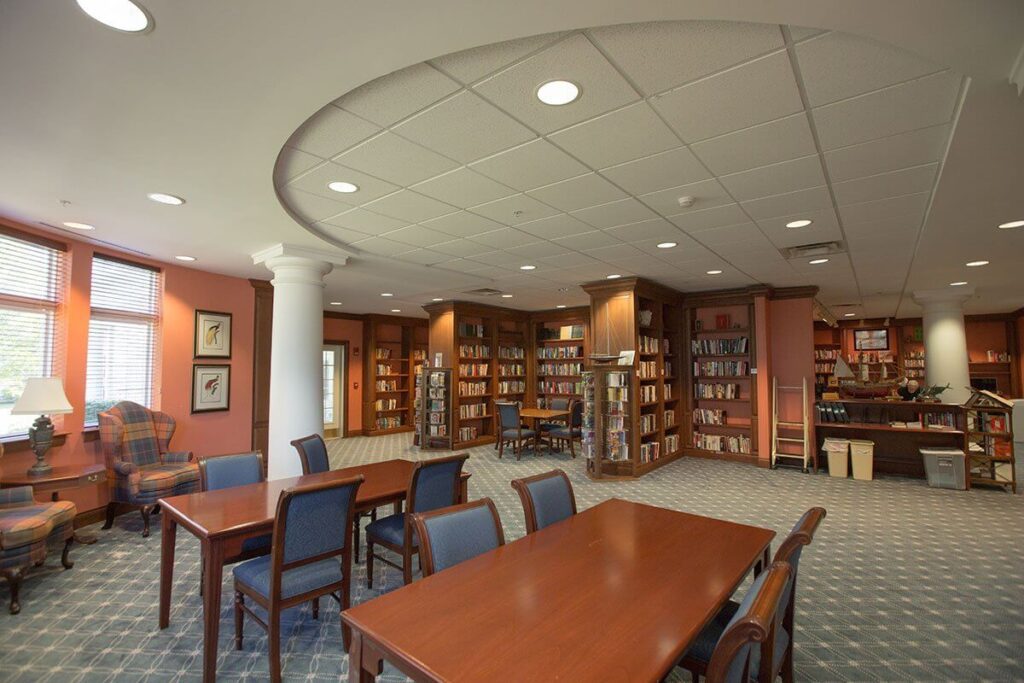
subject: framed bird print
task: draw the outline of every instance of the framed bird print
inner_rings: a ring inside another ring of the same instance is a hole
[[[231,357],[232,314],[212,311],[195,310],[195,326],[194,359],[209,358],[227,359]]]
[[[197,413],[223,411],[229,410],[230,388],[230,366],[224,365],[193,365],[193,374],[192,399],[191,413]]]

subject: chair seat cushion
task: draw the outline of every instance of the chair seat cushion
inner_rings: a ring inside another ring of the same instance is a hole
[[[381,541],[396,546],[402,546],[404,542],[404,533],[405,513],[398,513],[372,521],[366,527],[366,534],[368,541],[376,542]],[[415,529],[413,529],[412,546],[417,547]]]
[[[549,435],[553,437],[565,439],[581,437],[582,431],[580,428],[572,429],[565,427],[560,427],[550,431]]]
[[[77,511],[75,504],[69,501],[57,501],[49,503],[28,505],[0,510],[0,548],[8,550],[45,540],[53,531],[63,525],[72,523]]]
[[[542,432],[548,432],[565,427],[566,425],[563,423],[549,422],[541,422],[538,429]]]
[[[140,469],[139,492],[144,493],[172,490],[179,486],[199,481],[198,465],[194,463],[172,463],[148,466]]]
[[[517,439],[520,435],[523,439],[535,437],[536,432],[531,429],[524,428],[520,431],[516,429],[504,429],[501,436],[506,439]]]
[[[282,572],[281,597],[285,599],[342,581],[341,565],[337,558],[329,558]],[[233,568],[234,580],[249,587],[261,595],[269,599],[272,573],[271,556],[267,555],[240,563]]]
[[[707,665],[719,640],[732,619],[740,608],[740,603],[730,600],[701,632],[684,656],[684,659],[693,659]],[[776,633],[773,654],[775,669],[780,666],[790,641],[790,637],[786,629],[780,627]],[[756,680],[760,662],[760,647],[755,645],[750,664],[751,680]]]
[[[266,549],[269,553],[271,546],[272,538],[272,534],[267,534],[262,536],[247,538],[243,543],[241,547],[242,552],[251,552]]]

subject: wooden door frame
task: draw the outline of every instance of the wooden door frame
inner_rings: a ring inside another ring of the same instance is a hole
[[[342,340],[324,339],[322,346],[338,346],[342,347],[343,360],[342,364],[343,384],[340,391],[344,392],[342,400],[342,412],[339,430],[339,438],[345,438],[349,436],[349,426],[348,422],[349,412],[349,398],[348,393],[350,357],[349,356],[349,340]]]

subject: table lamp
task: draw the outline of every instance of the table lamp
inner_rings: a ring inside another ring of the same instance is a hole
[[[29,440],[31,448],[36,456],[36,462],[28,471],[28,475],[39,476],[51,473],[52,468],[45,460],[45,454],[51,446],[54,428],[49,415],[65,414],[72,413],[73,409],[64,392],[61,379],[54,377],[28,379],[24,391],[11,410],[11,415],[39,415],[29,430]]]

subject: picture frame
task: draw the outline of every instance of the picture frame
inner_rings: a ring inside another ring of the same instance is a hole
[[[195,314],[194,341],[194,359],[230,359],[232,348],[232,314],[227,312],[220,312],[196,309]]]
[[[211,365],[193,364],[191,412],[194,414],[199,413],[226,411],[230,410],[230,365]]]
[[[868,351],[889,350],[888,329],[866,329],[864,330],[854,330],[854,349],[860,351]]]

